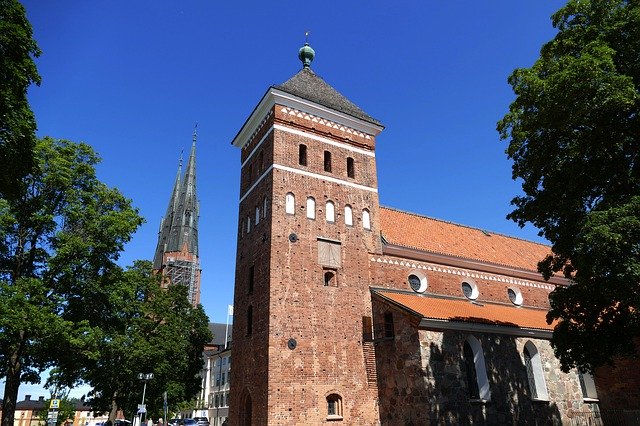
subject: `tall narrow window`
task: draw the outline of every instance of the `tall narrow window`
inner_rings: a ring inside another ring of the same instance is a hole
[[[479,399],[479,392],[473,351],[469,342],[465,340],[463,350],[463,357],[467,381],[468,390],[469,398],[474,399]]]
[[[355,178],[355,168],[354,159],[350,157],[348,157],[347,160],[347,176],[350,178]]]
[[[299,165],[307,166],[307,146],[303,144],[299,144]]]
[[[251,305],[250,304],[247,310],[247,336],[251,335],[252,333],[253,319],[253,309]]]
[[[579,372],[578,373],[582,392],[584,400],[594,400],[598,399],[598,398],[593,377],[590,373],[586,372]]]
[[[531,397],[538,400],[548,400],[548,393],[544,376],[544,371],[541,360],[540,354],[536,346],[531,341],[527,341],[523,350],[523,356],[530,390],[531,392]]]
[[[258,205],[255,209],[255,225],[258,225],[260,221],[261,217],[260,212],[260,208]]]
[[[312,197],[308,197],[307,200],[306,212],[307,218],[311,219],[315,219],[316,214],[316,210],[315,199]]]
[[[295,214],[295,198],[293,193],[287,193],[285,199],[285,210],[286,214]]]
[[[260,151],[259,158],[258,169],[258,173],[261,173],[264,169],[264,155],[263,151]]]
[[[267,217],[267,208],[268,200],[266,196],[265,196],[263,200],[262,217],[265,218]]]
[[[531,355],[527,347],[525,346],[523,353],[525,366],[528,380],[529,387],[531,394],[532,399],[538,397],[535,380],[534,372],[532,364]]]
[[[346,205],[345,208],[344,215],[345,225],[350,226],[354,225],[353,224],[353,213],[352,209],[350,205]]]
[[[390,312],[388,312],[384,314],[384,338],[393,338],[395,334],[394,333],[394,327],[393,314]]]
[[[252,265],[249,270],[248,289],[248,293],[252,293],[254,288],[254,272],[255,270],[253,265]]]
[[[326,220],[329,222],[335,222],[335,207],[333,202],[331,201],[327,201],[326,204],[325,208],[326,212]]]
[[[367,230],[370,230],[371,228],[370,218],[370,214],[368,210],[366,208],[362,213],[362,220],[363,228]]]
[[[327,419],[342,419],[342,400],[339,394],[332,394],[326,397],[327,403]]]
[[[329,172],[333,171],[332,170],[331,161],[331,152],[327,151],[324,151],[324,171]]]
[[[249,232],[250,234],[251,229],[251,216],[247,217],[246,228],[247,235]]]
[[[482,348],[479,340],[472,336],[470,336],[464,341],[462,358],[464,363],[467,379],[469,394],[470,399],[479,399],[487,401],[491,400],[491,395]]]

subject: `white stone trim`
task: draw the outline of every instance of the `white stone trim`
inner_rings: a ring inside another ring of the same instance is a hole
[[[411,261],[400,260],[383,256],[381,257],[374,257],[370,258],[371,262],[393,265],[415,269],[421,269],[429,271],[445,273],[459,276],[485,280],[533,288],[540,288],[552,291],[556,286],[515,278],[508,276],[473,271],[455,267],[445,266],[411,260]]]
[[[276,169],[310,177],[328,181],[330,182],[347,186],[362,190],[368,191],[376,193],[378,192],[377,188],[362,185],[336,178],[306,171],[297,169],[282,165],[274,164],[272,167]]]
[[[281,131],[296,135],[301,136],[318,141],[350,151],[355,152],[372,157],[376,157],[374,152],[355,147],[345,143],[337,142],[331,139],[313,134],[313,133],[303,131],[298,129],[294,129],[283,125],[278,124],[274,124],[274,128]]]
[[[325,180],[330,182],[376,193],[379,191],[375,188],[366,186],[323,175],[300,170],[286,166],[275,164],[273,164],[265,170],[265,171],[256,181],[241,197],[239,201],[241,203],[253,190],[263,179],[266,175],[274,169],[291,172],[309,177]]]
[[[306,100],[290,94],[275,88],[271,86],[267,91],[252,113],[233,140],[232,144],[237,147],[242,148],[251,140],[251,137],[259,127],[261,120],[275,104],[306,112],[311,115],[324,117],[324,119],[360,132],[374,136],[381,132],[384,127],[334,110]]]
[[[242,203],[242,202],[253,190],[263,179],[274,167],[273,165],[269,167],[263,172],[263,173],[256,181],[245,193],[240,199],[239,202]]]
[[[371,139],[371,135],[365,133],[323,118],[318,116],[301,111],[294,108],[287,107],[283,107],[280,111],[288,115],[293,115],[297,117],[323,125],[330,128],[339,130],[344,131],[349,134],[353,134],[361,137],[365,139]]]
[[[266,138],[273,132],[273,125],[265,134],[258,143],[245,160],[241,165],[241,169],[245,166],[247,162],[251,159],[256,152],[261,146]]]

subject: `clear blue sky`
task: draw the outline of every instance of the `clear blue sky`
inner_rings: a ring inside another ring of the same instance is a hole
[[[43,84],[30,90],[29,98],[37,120],[39,134],[89,143],[103,157],[98,177],[131,198],[146,220],[122,254],[121,264],[153,257],[160,220],[166,209],[181,150],[189,151],[194,123],[198,122],[197,189],[201,204],[199,228],[202,275],[202,303],[211,321],[226,322],[226,307],[233,301],[240,153],[230,142],[269,86],[284,82],[301,68],[296,52],[304,42],[304,31],[311,30],[309,41],[317,54],[311,68],[327,82],[387,127],[377,139],[377,160],[380,200],[383,205],[540,242],[535,229],[521,229],[504,217],[510,210],[510,201],[521,189],[511,178],[511,167],[495,127],[514,97],[506,78],[515,68],[532,66],[542,45],[555,35],[549,17],[565,2],[556,0],[435,1],[330,1],[314,3],[287,0],[228,2],[210,0],[60,1],[29,0],[24,3],[42,53],[37,63]]]

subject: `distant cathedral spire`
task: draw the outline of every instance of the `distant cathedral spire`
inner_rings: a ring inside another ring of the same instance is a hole
[[[182,284],[187,286],[189,290],[189,298],[193,305],[199,304],[200,288],[200,274],[198,244],[198,232],[199,204],[196,193],[196,147],[197,133],[194,127],[191,150],[188,158],[184,177],[182,173],[182,153],[180,158],[177,175],[167,210],[161,222],[158,240],[153,262],[153,268],[169,278],[170,284]]]

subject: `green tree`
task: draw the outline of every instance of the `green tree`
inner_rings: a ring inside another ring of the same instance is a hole
[[[211,340],[207,318],[201,306],[193,308],[188,301],[186,286],[171,286],[165,289],[161,285],[160,276],[153,273],[151,263],[147,261],[137,261],[133,266],[124,270],[113,269],[91,292],[92,304],[82,304],[85,310],[75,309],[69,310],[79,317],[72,320],[87,319],[90,327],[102,330],[98,345],[100,356],[96,358],[80,353],[72,353],[59,364],[58,384],[73,386],[78,379],[91,386],[94,390],[89,394],[91,407],[97,411],[108,411],[113,422],[117,410],[122,409],[128,417],[135,414],[141,399],[143,384],[138,378],[139,373],[154,373],[154,378],[147,383],[145,402],[150,416],[158,417],[162,414],[163,404],[162,394],[167,391],[170,406],[197,396],[201,386],[200,372],[203,366],[202,355],[205,343]]]
[[[143,220],[120,191],[108,187],[97,179],[94,168],[99,159],[88,145],[46,138],[38,141],[34,149],[34,168],[25,178],[19,197],[0,198],[0,376],[6,380],[3,401],[2,426],[13,426],[16,400],[20,383],[39,383],[39,373],[70,353],[83,353],[87,358],[96,357],[96,342],[100,335],[100,330],[91,326],[81,313],[73,313],[82,304],[91,304],[91,291],[109,275],[124,245]]]
[[[634,342],[640,334],[640,5],[638,1],[610,0],[571,0],[551,17],[558,34],[541,48],[540,57],[531,68],[516,69],[508,79],[517,97],[498,126],[501,137],[509,140],[508,157],[513,160],[513,178],[522,180],[523,195],[512,199],[515,209],[507,216],[522,226],[528,222],[540,229],[540,235],[552,242],[552,253],[538,265],[545,278],[559,272],[571,280],[571,286],[558,288],[551,293],[548,321],[559,320],[554,332],[552,344],[564,370],[577,366],[587,370],[612,362],[616,356],[631,356],[635,354]]]
[[[19,193],[21,179],[29,172],[33,164],[32,150],[35,145],[35,133],[36,125],[34,117],[27,100],[27,89],[33,83],[40,84],[40,79],[34,60],[41,52],[32,37],[32,28],[26,17],[24,7],[16,0],[0,0],[0,170],[0,197],[5,198],[14,196]]]

